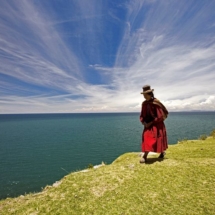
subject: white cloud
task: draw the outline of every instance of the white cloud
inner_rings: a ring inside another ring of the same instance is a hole
[[[188,98],[179,100],[170,100],[165,102],[166,105],[170,110],[175,111],[186,111],[197,110],[214,111],[215,109],[215,97],[213,94],[212,96],[210,95],[204,94],[199,96],[195,96]]]

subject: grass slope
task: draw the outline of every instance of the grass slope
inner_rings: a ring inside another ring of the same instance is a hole
[[[78,172],[72,173],[62,179],[59,183],[54,186],[47,186],[42,192],[34,194],[30,194],[16,198],[10,198],[0,201],[0,214],[30,214],[34,215],[39,214],[71,214],[80,215],[84,214],[88,215],[93,214],[118,215],[163,214],[171,214],[175,215],[180,214],[215,214],[215,138],[209,138],[205,140],[185,141],[169,147],[165,160],[158,160],[154,155],[150,157],[150,164],[139,164],[139,153],[128,153],[121,156],[110,165],[105,165],[96,169],[90,169],[86,172]]]

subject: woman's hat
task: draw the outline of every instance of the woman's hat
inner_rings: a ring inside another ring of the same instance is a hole
[[[143,92],[140,93],[143,94],[149,93],[154,91],[154,89],[151,89],[150,85],[146,85],[142,87],[143,91]]]

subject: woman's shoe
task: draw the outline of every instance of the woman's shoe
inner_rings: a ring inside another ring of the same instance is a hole
[[[143,157],[140,159],[140,163],[146,163],[147,160]]]
[[[159,158],[163,159],[165,157],[166,153],[164,152],[163,152],[159,155],[158,159]]]

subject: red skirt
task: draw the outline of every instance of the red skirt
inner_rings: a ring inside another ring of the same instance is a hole
[[[165,125],[163,122],[160,122],[156,124],[151,126],[152,127],[146,128],[144,129],[142,135],[142,152],[156,152],[160,153],[164,151],[168,148],[167,137]]]

